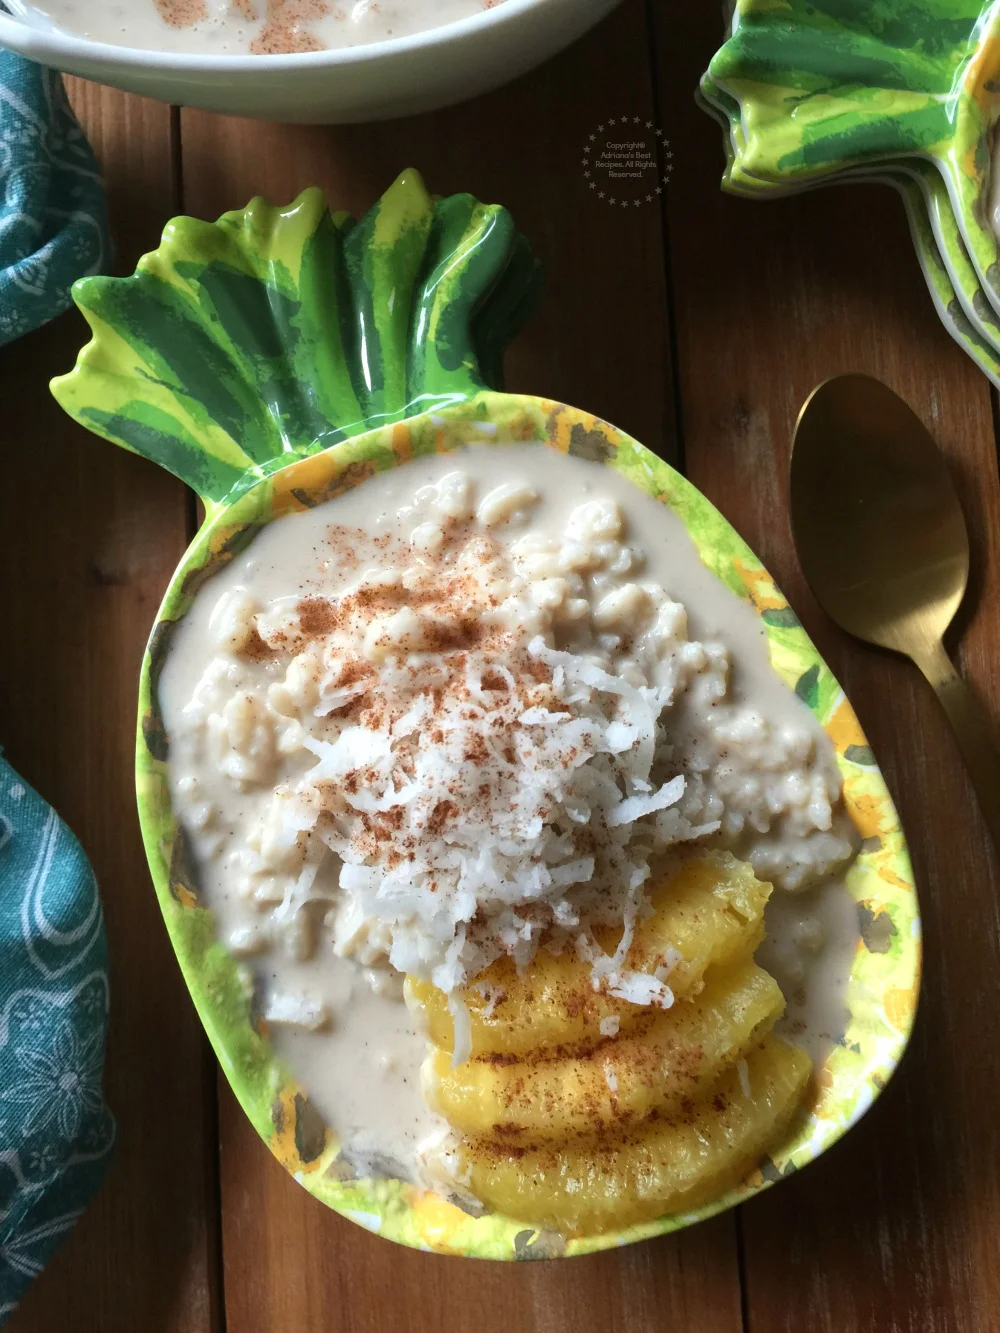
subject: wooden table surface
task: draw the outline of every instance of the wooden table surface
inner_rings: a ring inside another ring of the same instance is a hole
[[[507,387],[564,399],[610,419],[676,464],[722,509],[774,574],[853,700],[899,805],[909,835],[925,913],[926,973],[916,1034],[898,1075],[863,1123],[821,1161],[748,1205],[678,1235],[574,1262],[490,1265],[407,1251],[372,1236],[313,1201],[267,1153],[219,1076],[168,945],[139,841],[131,777],[137,675],[146,632],[196,518],[191,496],[169,476],[75,427],[48,398],[47,379],[69,367],[85,334],[75,312],[0,352],[0,394],[8,409],[0,533],[7,640],[0,734],[11,762],[58,807],[90,851],[102,887],[112,959],[112,1013],[106,1083],[121,1135],[104,1187],[11,1323],[13,1333],[607,1333],[857,1330],[977,1333],[1000,1328],[1000,958],[997,864],[952,738],[932,696],[910,666],[846,639],[820,613],[803,584],[789,534],[786,473],[791,429],[801,400],[821,378],[853,369],[880,376],[908,399],[947,453],[966,508],[974,551],[972,583],[954,644],[964,672],[1000,730],[1000,506],[995,408],[987,382],[940,328],[913,255],[900,202],[887,189],[868,185],[764,204],[722,196],[720,131],[691,101],[697,78],[721,37],[718,7],[628,0],[597,32],[539,72],[470,105],[391,124],[337,128],[282,127],[177,110],[76,81],[70,93],[106,172],[121,273],[156,244],[164,220],[181,211],[210,219],[262,192],[278,203],[317,183],[336,205],[364,212],[404,165],[419,166],[435,193],[465,190],[507,204],[545,262],[549,285],[541,310],[508,355]],[[671,143],[673,177],[659,202],[625,211],[597,198],[582,174],[580,149],[600,121],[623,114],[657,122]]]

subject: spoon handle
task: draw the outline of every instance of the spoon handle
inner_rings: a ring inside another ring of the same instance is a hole
[[[914,659],[937,695],[950,721],[996,848],[1000,852],[1000,752],[993,738],[991,725],[939,641]]]

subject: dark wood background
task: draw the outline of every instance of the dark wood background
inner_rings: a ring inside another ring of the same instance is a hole
[[[954,470],[972,533],[975,571],[955,644],[963,669],[996,724],[1000,719],[1000,502],[994,408],[989,385],[939,327],[910,246],[900,202],[886,189],[868,185],[764,204],[722,196],[720,131],[691,101],[697,78],[722,36],[718,5],[628,1],[595,33],[540,71],[472,104],[393,124],[339,128],[283,127],[180,111],[73,80],[70,94],[106,170],[121,273],[129,271],[175,212],[212,218],[262,192],[279,203],[318,183],[336,205],[364,212],[404,165],[418,166],[436,193],[464,190],[507,204],[545,262],[549,281],[543,308],[509,353],[508,388],[558,397],[607,417],[678,465],[727,515],[771,569],[852,698],[903,813],[923,899],[927,969],[916,1035],[898,1076],[863,1123],[816,1165],[741,1209],[675,1236],[575,1261],[501,1266],[410,1252],[373,1237],[314,1202],[268,1155],[217,1074],[162,928],[139,840],[131,781],[136,682],[146,631],[195,520],[191,497],[169,476],[76,428],[50,401],[47,380],[70,366],[85,333],[75,312],[0,352],[0,394],[7,406],[0,548],[7,636],[0,731],[10,761],[60,809],[90,851],[102,886],[111,948],[113,1003],[106,1084],[121,1136],[104,1188],[12,1322],[13,1333],[646,1333],[973,1331],[1000,1329],[1000,980],[996,861],[949,731],[929,691],[908,665],[845,639],[817,610],[801,580],[788,530],[786,474],[791,427],[803,398],[821,378],[852,369],[879,375],[908,399],[942,445]],[[655,118],[669,139],[675,171],[659,206],[614,210],[585,187],[579,150],[600,120],[624,114]]]

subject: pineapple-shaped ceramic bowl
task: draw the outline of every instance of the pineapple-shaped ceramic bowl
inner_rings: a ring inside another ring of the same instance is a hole
[[[866,1111],[897,1065],[914,1019],[919,975],[919,915],[905,843],[891,800],[850,705],[767,572],[717,510],[678,473],[617,428],[573,406],[498,390],[503,349],[536,303],[539,268],[506,210],[460,195],[434,200],[413,171],[402,175],[363,219],[329,211],[321,191],[310,189],[284,208],[257,199],[211,224],[178,217],[131,278],[85,278],[73,292],[94,334],[71,373],[53,382],[53,393],[68,413],[90,430],[173,471],[201,496],[207,517],[166,590],[142,667],[136,760],[139,813],[155,891],[188,988],[227,1077],[250,1120],[275,1156],[319,1200],[378,1234],[415,1247],[480,1258],[510,1259],[579,1254],[675,1230],[738,1203],[817,1157]],[[200,589],[273,519],[323,503],[415,458],[477,442],[504,449],[504,441],[525,441],[612,467],[680,517],[708,569],[761,616],[775,669],[820,720],[836,749],[848,808],[863,841],[848,882],[862,924],[846,997],[851,1021],[815,1076],[807,1107],[788,1136],[739,1188],[697,1210],[612,1233],[565,1240],[497,1214],[472,1217],[447,1200],[398,1180],[344,1179],[336,1137],[275,1054],[253,1006],[243,967],[219,941],[171,806],[167,777],[168,745],[158,706],[157,682],[172,635]]]

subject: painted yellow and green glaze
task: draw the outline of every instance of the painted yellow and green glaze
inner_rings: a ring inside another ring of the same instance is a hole
[[[226,1075],[252,1123],[278,1159],[315,1197],[374,1232],[418,1248],[481,1258],[526,1259],[580,1254],[675,1230],[733,1205],[815,1158],[847,1130],[876,1097],[901,1058],[914,1018],[920,970],[919,912],[904,839],[887,790],[849,704],[767,572],[718,511],[677,472],[608,423],[562,403],[496,391],[502,348],[528,311],[537,289],[537,265],[503,209],[485,208],[466,196],[434,201],[413,172],[404,174],[362,222],[329,213],[315,190],[281,210],[259,201],[210,225],[178,218],[132,279],[84,279],[74,292],[95,334],[71,374],[53,382],[53,393],[73,416],[99,433],[166,466],[198,489],[208,515],[167,590],[143,665],[136,755],[139,813],[155,889],[189,990]],[[244,970],[218,939],[171,807],[167,775],[168,743],[158,708],[157,681],[174,626],[187,613],[199,588],[276,517],[322,503],[412,459],[476,442],[502,449],[508,440],[527,441],[612,467],[680,516],[710,571],[762,616],[775,668],[821,721],[836,747],[849,809],[865,840],[848,882],[858,908],[860,939],[847,992],[850,1024],[816,1076],[808,1106],[793,1131],[742,1187],[694,1213],[670,1216],[629,1230],[567,1241],[498,1215],[471,1217],[446,1199],[402,1182],[345,1179],[334,1134],[275,1057]]]

